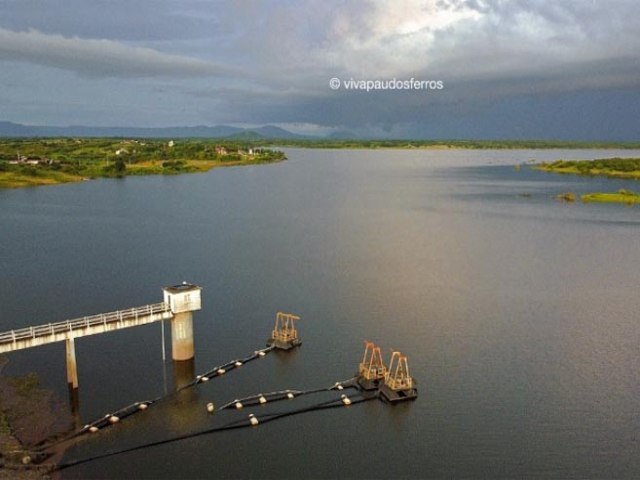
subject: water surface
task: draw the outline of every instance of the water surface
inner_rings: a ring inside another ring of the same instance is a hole
[[[353,375],[367,340],[404,352],[421,391],[418,401],[393,408],[378,402],[292,417],[253,429],[210,435],[98,461],[64,471],[64,478],[444,478],[637,478],[640,474],[639,412],[640,406],[638,301],[640,209],[618,205],[558,203],[552,196],[570,190],[577,192],[639,188],[637,182],[554,175],[512,166],[525,161],[639,155],[632,151],[529,151],[287,150],[290,160],[280,164],[221,169],[198,175],[101,180],[62,186],[0,191],[0,326],[2,330],[161,301],[161,287],[186,280],[203,286],[203,310],[195,315],[197,373],[262,347],[278,310],[299,313],[303,348],[289,354],[273,354],[181,395],[84,441],[67,452],[68,461],[196,430],[235,418],[234,413],[207,416],[204,406],[209,400],[220,404],[248,394],[287,388],[305,389],[326,386]],[[159,324],[77,340],[80,383],[80,425],[134,401],[151,398],[173,389],[173,367],[162,363]],[[67,397],[63,343],[11,354],[8,374],[37,371],[44,385]]]

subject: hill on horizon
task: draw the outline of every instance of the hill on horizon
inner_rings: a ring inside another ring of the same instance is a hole
[[[60,127],[50,126],[30,126],[7,121],[0,121],[0,137],[107,137],[140,138],[209,138],[252,139],[303,139],[320,138],[296,134],[280,127],[270,125],[254,128],[243,128],[224,125],[208,126],[178,127],[109,127],[73,126]]]

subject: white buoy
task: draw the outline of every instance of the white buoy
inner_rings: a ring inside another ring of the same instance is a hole
[[[221,368],[217,370],[217,374],[219,375],[223,375],[226,371],[225,369]]]
[[[287,397],[288,399],[292,399],[294,398],[294,394],[290,392],[288,394],[287,392]]]
[[[235,408],[238,409],[238,410],[243,408],[243,404],[239,401],[238,400],[235,404]]]
[[[203,381],[201,382],[205,382],[209,381],[209,377],[205,376],[203,376],[201,380]]]
[[[254,414],[250,414],[249,417],[250,422],[252,426],[257,426],[259,423],[258,419],[256,418]]]
[[[145,410],[149,407],[148,406],[146,403],[142,403],[138,405],[138,409],[141,410]]]
[[[244,364],[240,361],[236,361],[235,364],[236,367],[239,367],[243,365]]]
[[[267,403],[267,400],[262,394],[259,398],[259,402],[260,404],[264,404]]]
[[[345,395],[344,394],[341,396],[342,402],[345,405],[349,405],[351,404],[351,400]]]
[[[209,402],[206,407],[207,407],[207,410],[209,413],[213,413],[215,409],[215,407],[213,403],[211,402]]]
[[[91,426],[89,429],[89,430],[91,433],[95,433],[99,431],[99,428],[95,426]]]
[[[118,416],[114,415],[113,415],[109,417],[109,422],[113,424],[119,422],[120,418]]]

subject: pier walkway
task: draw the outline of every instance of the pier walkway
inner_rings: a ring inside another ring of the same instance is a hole
[[[7,331],[0,334],[0,353],[4,353],[43,345],[56,342],[70,340],[84,336],[102,333],[146,324],[172,318],[173,314],[170,307],[167,303],[161,302],[132,308],[105,313],[59,322]]]

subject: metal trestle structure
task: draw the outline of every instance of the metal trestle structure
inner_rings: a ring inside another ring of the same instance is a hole
[[[275,324],[271,337],[267,342],[267,346],[273,346],[279,349],[288,350],[300,345],[302,343],[295,327],[294,321],[300,320],[300,317],[290,313],[277,312]]]
[[[380,393],[389,401],[393,403],[406,400],[414,400],[417,396],[417,391],[414,379],[410,376],[408,366],[407,357],[398,351],[393,351],[386,376],[384,384],[380,386]]]
[[[360,386],[363,390],[376,390],[385,379],[387,371],[383,361],[380,347],[374,344],[373,342],[365,341],[365,350],[362,362],[360,363],[357,381]]]

